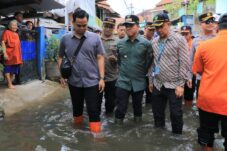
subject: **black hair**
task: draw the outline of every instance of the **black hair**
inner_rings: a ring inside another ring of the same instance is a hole
[[[29,23],[32,23],[32,25],[34,25],[33,22],[31,21],[26,21],[25,25],[27,26]]]
[[[14,17],[20,14],[23,15],[23,13],[18,11],[14,13]]]
[[[74,11],[73,16],[73,22],[77,21],[76,20],[76,18],[80,18],[81,19],[86,17],[88,21],[89,17],[88,13],[84,10],[80,9],[82,8],[78,8]]]
[[[139,34],[142,35],[144,35],[144,31],[143,30],[139,30]]]
[[[119,29],[120,26],[126,26],[122,23],[120,23],[117,25],[117,29]]]

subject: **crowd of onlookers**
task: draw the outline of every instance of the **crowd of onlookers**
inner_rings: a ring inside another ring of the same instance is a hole
[[[4,66],[3,72],[4,74],[5,79],[7,82],[9,90],[10,89],[15,89],[15,85],[19,84],[21,83],[20,76],[20,67],[22,63],[22,60],[21,45],[20,41],[23,40],[31,41],[35,39],[35,34],[31,31],[34,30],[34,25],[32,21],[28,21],[24,22],[23,15],[21,12],[16,12],[14,15],[13,19],[9,20],[7,24],[5,26],[1,25],[1,46],[2,50],[0,56],[1,62]]]

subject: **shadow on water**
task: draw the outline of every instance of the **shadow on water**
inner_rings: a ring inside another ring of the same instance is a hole
[[[120,126],[114,124],[114,117],[106,117],[102,116],[103,139],[94,139],[89,131],[88,124],[88,118],[85,112],[84,116],[85,116],[84,124],[80,126],[74,126],[71,121],[71,103],[69,99],[64,100],[66,101],[60,101],[43,105],[40,105],[35,108],[32,108],[5,119],[4,121],[0,121],[0,151],[127,151],[125,150],[134,151],[195,151],[199,150],[199,146],[197,144],[197,136],[196,129],[198,126],[198,118],[195,114],[195,111],[189,109],[185,109],[184,116],[184,134],[181,136],[175,136],[171,134],[171,127],[169,117],[167,118],[166,129],[158,129],[154,128],[152,114],[151,105],[144,107],[143,123],[138,124],[134,124],[133,117],[130,106],[124,125]],[[215,143],[215,150],[218,151],[224,150],[222,145],[223,140],[219,135]]]

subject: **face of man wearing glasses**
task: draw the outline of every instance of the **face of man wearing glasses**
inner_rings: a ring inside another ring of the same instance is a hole
[[[209,19],[207,21],[201,22],[201,27],[203,31],[211,32],[215,30],[215,22],[213,18]]]
[[[105,23],[103,26],[103,33],[105,37],[109,37],[112,36],[114,29],[115,26],[112,24]]]
[[[126,33],[129,38],[132,37],[133,37],[138,34],[139,29],[139,25],[137,24],[133,24],[127,23],[129,24],[125,24],[126,29]]]
[[[76,18],[74,22],[73,23],[74,28],[75,32],[79,35],[85,35],[83,34],[87,31],[87,27],[88,21],[86,17],[82,18]]]

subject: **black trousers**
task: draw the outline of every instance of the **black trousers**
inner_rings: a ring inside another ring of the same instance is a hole
[[[116,80],[108,82],[105,82],[105,86],[104,93],[100,93],[99,96],[99,109],[101,114],[101,108],[103,97],[104,94],[105,100],[105,113],[108,114],[113,113],[115,107],[116,97],[116,90],[115,83],[116,85]]]
[[[146,93],[146,97],[145,102],[147,103],[151,103],[152,101],[152,94],[149,90],[149,80],[148,76],[146,80],[147,82],[147,87],[145,93]]]
[[[177,134],[181,134],[182,133],[183,125],[183,119],[182,102],[182,98],[177,98],[175,94],[175,89],[170,89],[163,87],[162,87],[160,91],[155,88],[154,89],[153,93],[152,108],[154,118],[155,126],[156,127],[164,127],[165,125],[165,110],[167,102],[167,99],[169,102],[170,116],[172,128],[172,132]]]
[[[225,139],[224,145],[225,147],[225,151],[227,151],[227,116],[217,114],[204,111],[204,110],[199,109],[199,112],[200,126],[197,130],[198,134],[198,143],[204,146],[206,146],[213,147],[214,139],[215,139],[214,134],[219,132],[219,122],[221,122],[221,133],[222,135]]]
[[[92,122],[98,122],[100,121],[99,110],[99,90],[98,85],[90,87],[85,88],[79,87],[75,87],[71,85],[69,85],[69,88],[72,102],[73,112],[73,116],[76,117],[81,116],[83,113],[84,103],[84,99],[86,104],[88,114],[89,116],[89,121]]]
[[[134,113],[134,117],[142,117],[142,101],[144,90],[136,92],[130,91],[120,88],[117,87],[116,90],[116,99],[117,107],[115,113],[115,118],[120,119],[124,119],[125,115],[127,111],[129,100],[129,96],[132,95],[132,102]]]
[[[187,85],[187,83],[185,84],[184,89],[184,99],[188,101],[193,101],[195,89],[196,82],[195,84],[196,80],[196,78],[197,77],[193,76],[192,81],[192,88],[189,88]]]
[[[200,80],[196,80],[196,89],[197,93],[196,91],[196,97],[198,98],[199,89],[200,85]]]

